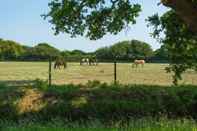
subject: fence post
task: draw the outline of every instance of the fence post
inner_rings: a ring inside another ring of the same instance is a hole
[[[51,82],[52,84],[51,80],[52,82],[51,78],[52,76],[51,75],[52,63],[51,57],[49,57],[49,80],[48,78],[49,82],[49,87],[51,87]]]
[[[114,64],[114,84],[118,83],[117,82],[117,61],[115,59]]]

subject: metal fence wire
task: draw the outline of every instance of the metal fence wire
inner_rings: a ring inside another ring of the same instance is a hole
[[[115,62],[105,63],[100,63],[96,66],[97,65],[82,65],[78,62],[71,62],[67,63],[67,68],[60,67],[62,69],[54,69],[54,62],[50,60],[47,62],[0,62],[0,83],[3,83],[11,85],[28,85],[33,83],[37,79],[47,81],[50,86],[55,84],[60,85],[73,83],[71,84],[84,84],[88,82],[88,81],[92,81],[96,80],[104,83],[115,83],[117,82],[123,84],[132,84],[165,85],[172,85],[172,74],[166,73],[165,68],[169,64],[162,64],[146,63],[143,67],[139,65],[137,68],[132,66],[132,63]],[[194,70],[190,70],[183,74],[183,80],[179,82],[182,84],[190,84],[197,85],[197,74]]]

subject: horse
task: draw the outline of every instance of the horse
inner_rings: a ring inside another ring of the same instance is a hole
[[[60,58],[56,59],[56,60],[54,64],[54,69],[61,69],[62,65],[64,69],[67,67],[67,63],[63,58]]]
[[[90,66],[95,65],[95,66],[98,65],[98,60],[94,57],[88,57],[90,58],[85,58],[81,59],[80,64],[80,65],[84,65],[85,64]]]
[[[98,61],[95,57],[91,57],[90,59],[89,57],[89,65],[92,66],[92,65],[97,66],[98,65]]]
[[[89,58],[84,58],[80,60],[80,65],[85,65],[83,64],[89,65]]]
[[[137,69],[138,65],[142,65],[140,66],[144,67],[145,61],[146,60],[134,60],[134,63],[132,65],[133,69],[135,66]]]

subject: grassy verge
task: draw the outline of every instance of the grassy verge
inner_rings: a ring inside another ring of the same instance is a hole
[[[37,81],[37,84],[32,87],[18,88],[12,87],[8,87],[5,85],[1,85],[0,92],[0,120],[7,120],[18,121],[22,120],[29,121],[49,121],[55,118],[62,119],[66,119],[71,121],[80,120],[89,120],[96,119],[107,122],[124,120],[126,121],[135,118],[151,117],[155,118],[159,118],[164,116],[170,118],[189,118],[196,119],[197,113],[196,111],[197,107],[197,90],[196,86],[176,86],[178,87],[163,86],[132,85],[110,84],[102,84],[97,81],[87,83],[86,85],[70,85],[56,86],[48,87],[45,82]]]
[[[20,125],[19,124],[15,125],[10,123],[4,124],[1,129],[4,131],[195,131],[197,130],[197,126],[195,121],[183,119],[181,120],[174,120],[162,119],[158,120],[150,119],[137,119],[139,120],[134,120],[129,122],[126,124],[122,125],[119,123],[113,123],[110,127],[97,121],[92,122],[92,121],[87,124],[88,123],[69,123],[61,124],[63,123],[59,121],[57,122],[51,122],[44,125],[39,124],[31,123],[27,125],[24,125],[24,123]]]

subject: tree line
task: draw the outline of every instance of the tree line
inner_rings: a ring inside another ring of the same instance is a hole
[[[71,37],[81,36],[85,36],[90,39],[95,40],[99,39],[103,37],[107,34],[113,34],[115,35],[127,27],[132,25],[136,23],[136,19],[142,9],[140,4],[131,0],[98,0],[94,1],[88,0],[68,0],[64,1],[56,0],[52,0],[49,4],[49,12],[44,15],[44,19],[47,19],[54,27],[55,34],[66,33],[71,35]],[[164,45],[163,48],[168,51],[168,56],[170,65],[166,69],[167,72],[173,72],[173,82],[176,86],[178,84],[178,80],[182,80],[182,74],[189,69],[193,69],[197,70],[197,57],[196,53],[197,49],[197,12],[197,0],[160,0],[160,4],[171,8],[167,12],[160,16],[157,14],[151,16],[147,19],[148,25],[153,28],[152,36]],[[159,50],[162,51],[163,49]]]
[[[136,40],[126,41],[119,42],[111,46],[105,47],[100,48],[93,52],[86,52],[79,50],[68,51],[68,50],[61,51],[54,47],[46,43],[40,43],[33,47],[25,46],[21,44],[14,41],[0,39],[0,60],[3,61],[47,61],[50,57],[54,60],[58,57],[62,57],[66,59],[68,61],[80,61],[81,58],[95,56],[98,60],[103,61],[109,62],[115,60],[115,59],[121,61],[130,61],[136,59],[144,59],[150,62],[164,62],[168,61],[168,55],[167,51],[163,46],[155,51],[153,51],[153,50],[149,44],[141,41]]]

